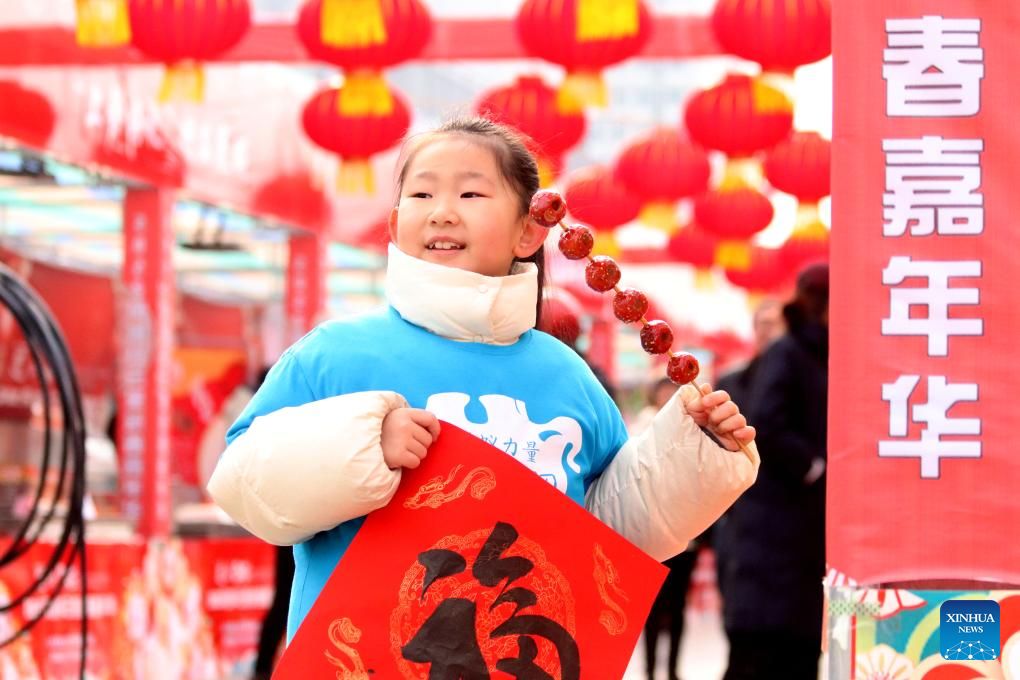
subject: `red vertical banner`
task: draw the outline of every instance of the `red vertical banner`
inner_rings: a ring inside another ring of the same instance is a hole
[[[286,311],[289,342],[295,341],[315,326],[326,306],[327,296],[327,271],[328,239],[320,233],[292,232],[289,241],[289,257],[286,283]]]
[[[1015,93],[1020,85],[1016,62],[1016,30],[1020,24],[1020,5],[969,0],[893,0],[881,3],[832,3],[835,84],[829,454],[827,540],[829,565],[864,584],[921,579],[1020,580],[1020,558],[1002,530],[1020,523],[1020,462],[1012,435],[1018,369],[1013,361],[1020,311],[1008,293],[1014,283],[1020,232],[1014,224],[1020,201],[1013,184],[1020,143],[1015,133]]]
[[[162,189],[127,189],[124,201],[124,257],[118,315],[119,362],[118,429],[120,483],[123,511],[143,536],[167,536],[171,527],[170,442],[169,438],[174,299],[175,286],[172,265],[173,234],[171,225],[172,193]]]

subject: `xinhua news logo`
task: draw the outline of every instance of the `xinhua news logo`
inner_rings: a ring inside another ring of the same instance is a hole
[[[1000,608],[998,603],[990,600],[947,600],[940,606],[940,650],[943,657],[948,660],[996,660],[1000,654]]]

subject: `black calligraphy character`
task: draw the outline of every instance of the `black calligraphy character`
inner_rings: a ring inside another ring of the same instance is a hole
[[[518,606],[507,620],[491,632],[490,637],[495,638],[511,635],[520,635],[518,659],[501,659],[510,662],[506,666],[515,668],[515,677],[521,680],[542,680],[547,676],[534,661],[535,655],[529,655],[531,649],[535,647],[535,642],[522,636],[535,635],[549,640],[556,648],[560,661],[562,680],[578,680],[580,667],[579,651],[576,642],[567,630],[547,617],[539,615],[520,615],[521,610],[537,603],[537,597],[533,591],[522,587],[510,588],[512,582],[530,572],[535,564],[522,556],[502,557],[502,553],[510,547],[518,537],[518,533],[512,525],[498,521],[492,533],[483,546],[472,568],[472,573],[479,582],[486,586],[495,587],[505,578],[504,590],[495,600],[490,610],[505,602],[512,602]],[[503,670],[498,661],[496,669]]]
[[[519,680],[556,680],[533,662],[537,655],[537,647],[532,637],[522,636],[518,639],[519,653],[518,658],[506,658],[498,660],[496,665],[497,669],[513,676]]]
[[[537,595],[527,588],[509,586],[535,568],[533,561],[521,556],[502,557],[504,552],[518,539],[518,531],[509,523],[497,522],[481,549],[472,567],[472,574],[483,587],[497,587],[504,579],[503,588],[490,607],[490,611],[503,603],[513,603],[516,607],[510,617],[491,632],[491,639],[513,635],[518,635],[518,657],[498,659],[496,668],[520,680],[556,680],[534,662],[539,650],[533,637],[543,637],[554,645],[560,660],[561,680],[580,680],[580,661],[577,643],[564,627],[545,616],[519,614],[522,610],[537,604]],[[409,661],[430,664],[429,680],[488,680],[489,673],[476,636],[476,603],[462,598],[448,598],[440,603],[414,636],[402,649],[402,656]],[[466,560],[454,551],[437,549],[419,553],[418,560],[426,569],[421,597],[436,580],[464,572]]]
[[[428,680],[489,680],[490,676],[475,633],[476,606],[474,602],[461,598],[450,598],[441,602],[415,635],[401,650],[403,657],[413,662],[430,664]]]
[[[453,551],[442,549],[435,549],[420,553],[417,561],[426,568],[426,573],[423,579],[423,584],[421,598],[424,599],[425,593],[435,580],[463,572],[466,568],[466,561],[464,557]]]

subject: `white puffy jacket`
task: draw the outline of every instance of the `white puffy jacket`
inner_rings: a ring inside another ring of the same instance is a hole
[[[400,471],[386,467],[380,445],[381,422],[392,409],[408,406],[405,399],[396,393],[379,391],[341,395],[259,416],[224,452],[209,482],[208,491],[218,504],[243,527],[266,541],[280,545],[293,544],[386,505],[399,485]],[[584,503],[592,514],[660,562],[682,551],[690,541],[718,518],[755,479],[760,460],[753,442],[750,457],[723,449],[701,431],[684,407],[697,393],[693,387],[685,386],[661,409],[645,432],[630,439],[589,489]],[[491,338],[493,342],[510,342],[534,324],[534,286],[521,285],[535,272],[529,269],[508,277],[485,277],[494,290],[489,308],[478,312],[476,274],[435,266],[435,272],[421,266],[421,261],[391,253],[387,279],[387,297],[398,312],[413,302],[416,323],[454,339]],[[450,322],[450,310],[475,310],[470,318]],[[442,295],[429,295],[429,285],[442,283]],[[429,323],[429,301],[435,305],[435,324]],[[471,305],[455,299],[458,293],[471,298]],[[463,275],[465,286],[456,285]]]

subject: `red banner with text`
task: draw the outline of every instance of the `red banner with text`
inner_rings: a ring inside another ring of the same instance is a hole
[[[301,109],[318,85],[314,79],[295,77],[292,71],[259,64],[205,68],[205,99],[199,107],[192,102],[158,102],[163,67],[137,66],[130,67],[0,68],[0,135],[48,152],[62,161],[103,171],[117,177],[180,190],[180,195],[276,220],[349,242],[387,215],[392,205],[392,194],[384,184],[393,174],[396,151],[374,155],[372,162],[383,189],[372,195],[339,195],[325,188],[334,185],[338,157],[315,147],[301,129]]]
[[[1015,45],[1020,5],[969,0],[896,0],[880,3],[834,3],[834,116],[833,208],[828,516],[828,561],[833,568],[864,584],[919,579],[971,579],[1020,582],[1020,561],[1002,529],[1020,523],[1020,498],[1015,491],[1020,465],[1011,436],[1017,371],[1012,361],[1020,313],[1008,293],[1014,282],[1020,233],[1012,222],[1020,206],[1013,182],[1020,144],[1015,134],[1015,93],[1020,84]]]
[[[122,292],[119,297],[118,332],[118,443],[121,501],[124,514],[143,536],[168,536],[171,530],[170,471],[170,416],[175,280],[172,269],[173,230],[170,222],[173,197],[167,190],[130,188],[124,198],[124,262],[121,274]]]

